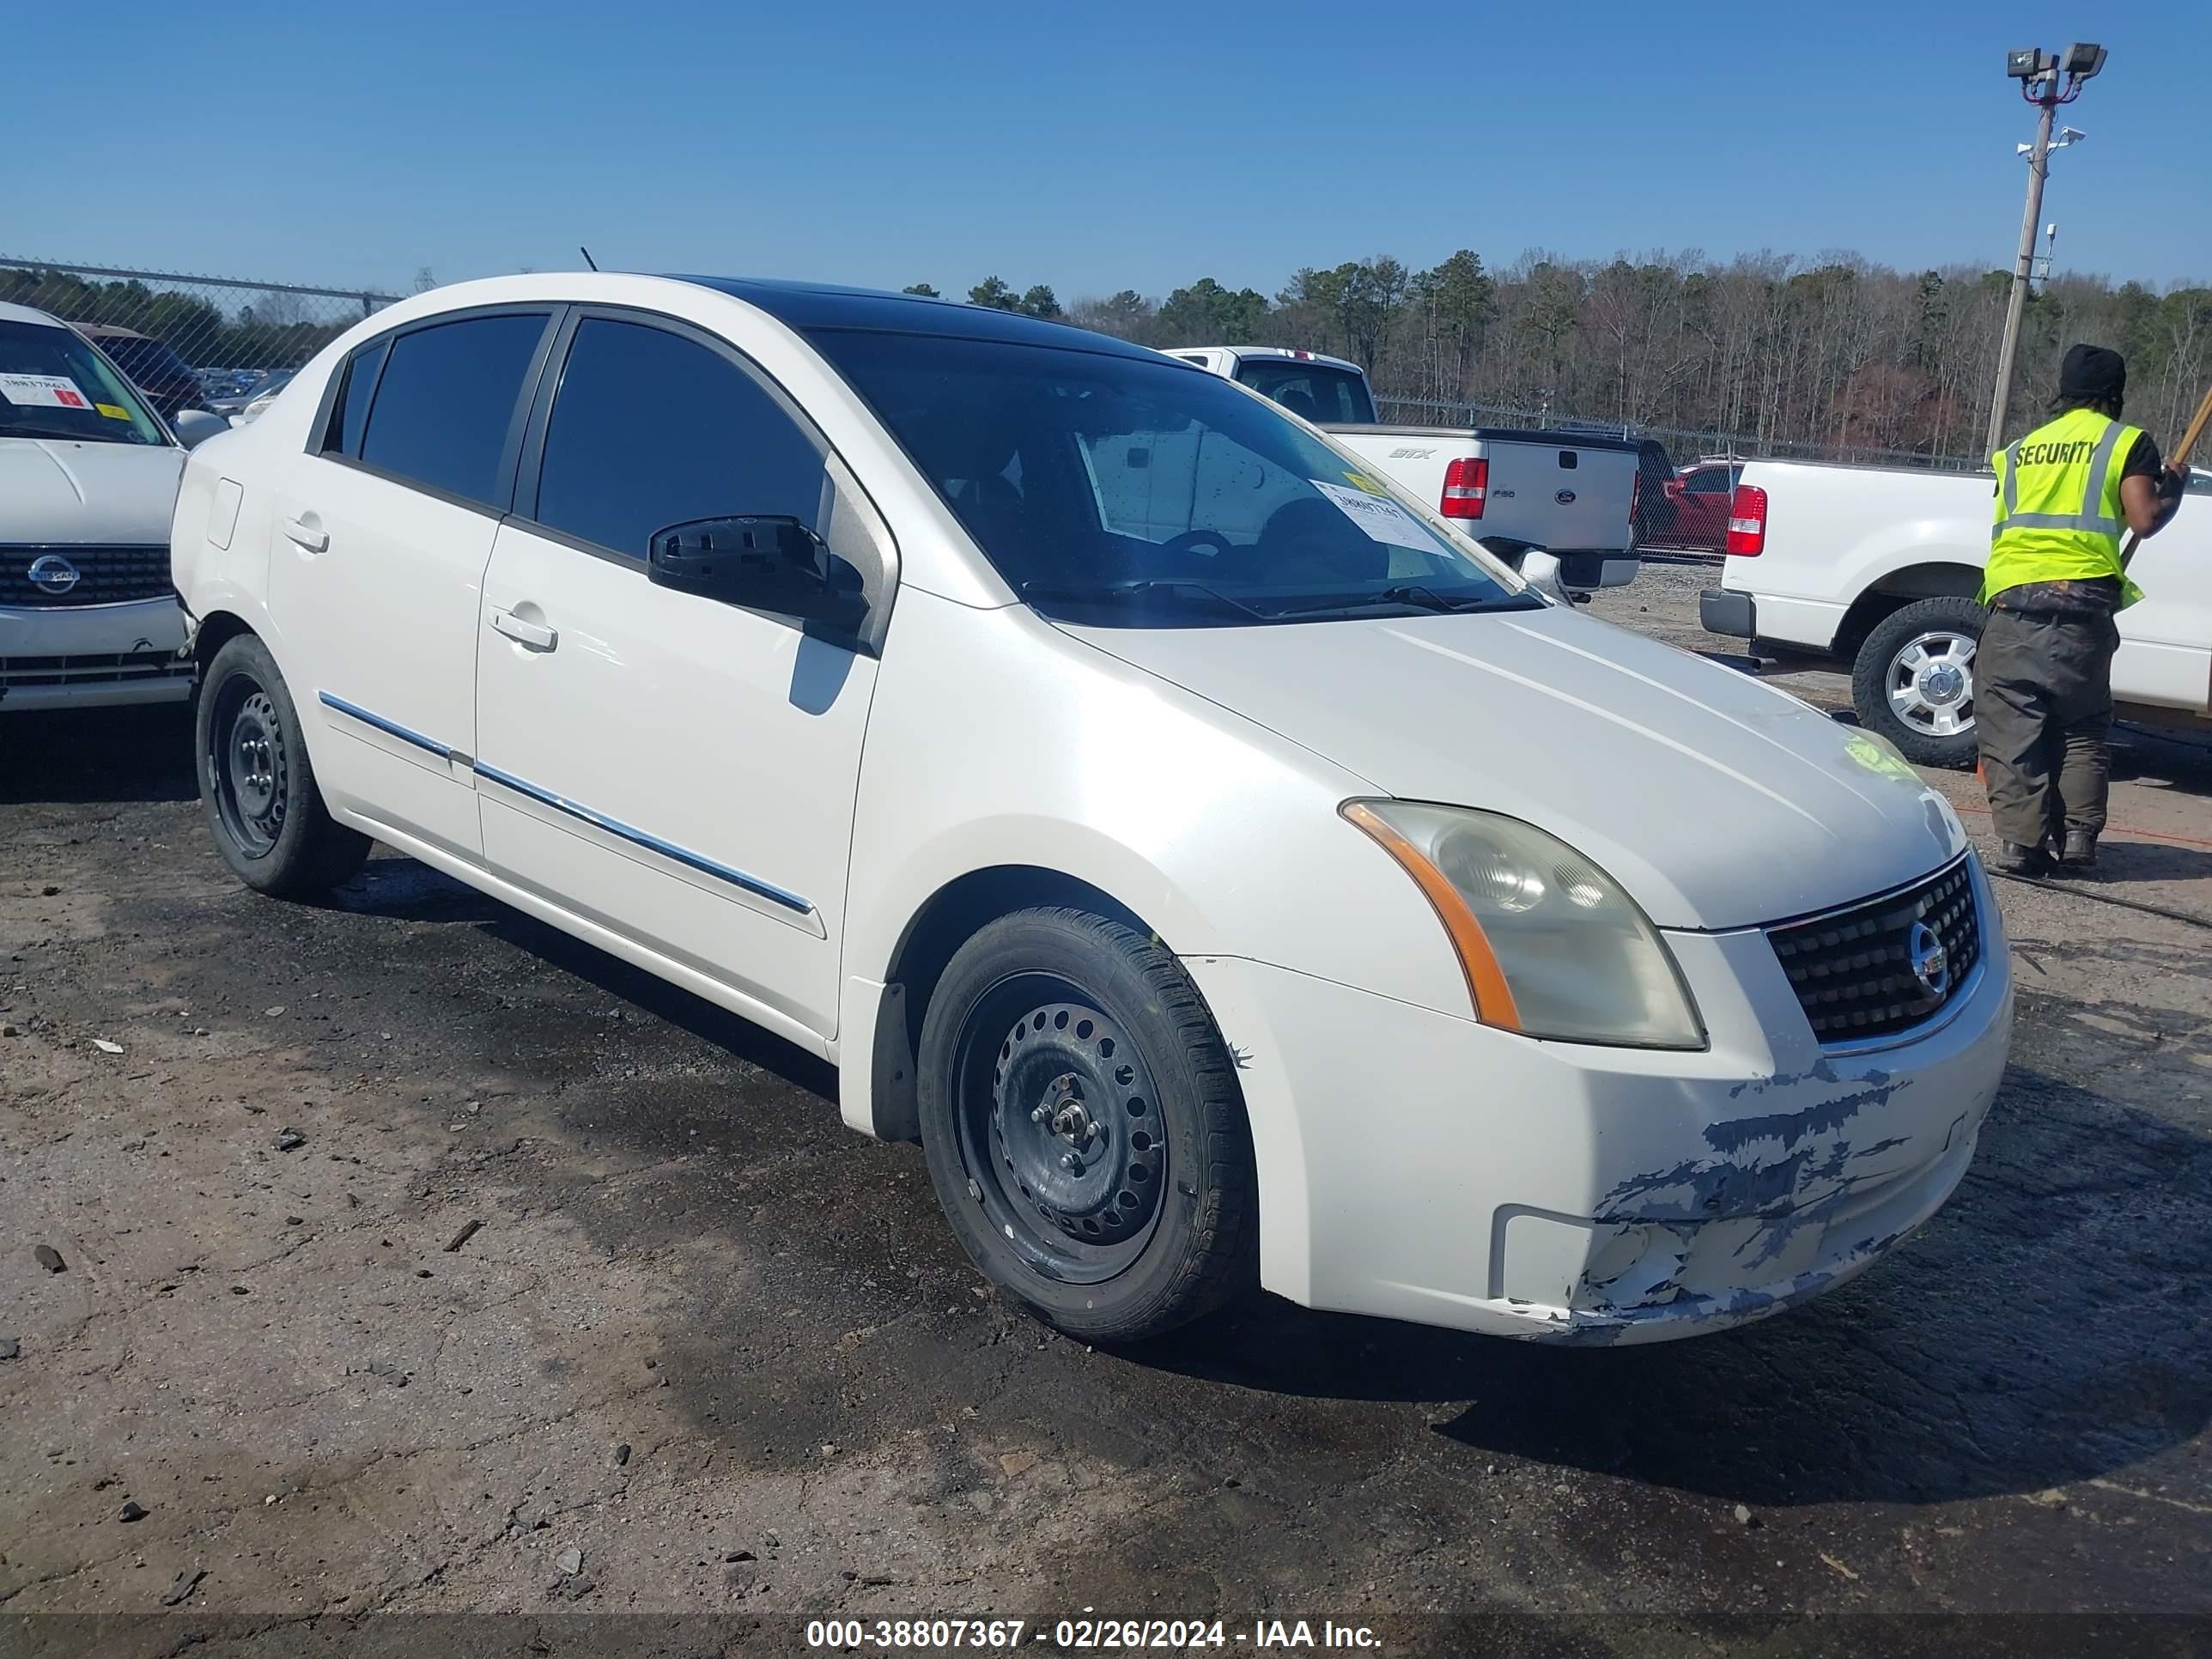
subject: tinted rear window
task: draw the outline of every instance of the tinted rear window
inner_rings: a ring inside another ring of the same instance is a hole
[[[502,507],[500,471],[518,395],[546,325],[544,314],[504,314],[439,325],[401,335],[392,342],[361,444],[360,458],[367,465],[468,501]]]
[[[325,450],[359,457],[371,397],[391,342],[385,338],[356,351],[347,362],[325,436]],[[252,395],[258,395],[263,387],[253,387]]]
[[[150,339],[111,338],[99,341],[100,348],[131,377],[140,381],[171,382],[192,380],[192,373],[171,348],[161,341]]]
[[[1238,368],[1236,379],[1305,419],[1323,424],[1367,424],[1376,422],[1375,409],[1364,378],[1353,372],[1296,360],[1261,358],[1244,361]]]

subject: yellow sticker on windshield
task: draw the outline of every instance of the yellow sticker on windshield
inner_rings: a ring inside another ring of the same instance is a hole
[[[130,411],[123,407],[106,403],[97,403],[94,406],[100,415],[113,419],[128,421],[132,418]]]
[[[1353,485],[1367,494],[1377,495],[1387,495],[1388,492],[1380,483],[1364,474],[1346,471],[1343,476]]]

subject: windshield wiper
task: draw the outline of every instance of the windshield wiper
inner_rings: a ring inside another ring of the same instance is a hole
[[[1202,582],[1180,579],[1140,579],[1088,587],[1079,587],[1028,582],[1021,584],[1018,592],[1025,600],[1067,603],[1103,602],[1158,592],[1194,594],[1222,608],[1258,621],[1272,621],[1270,616]]]
[[[1280,614],[1315,615],[1352,612],[1382,606],[1411,607],[1445,613],[1462,613],[1525,608],[1519,595],[1501,595],[1496,598],[1452,598],[1421,584],[1404,584],[1387,587],[1373,594],[1337,598],[1291,608]]]

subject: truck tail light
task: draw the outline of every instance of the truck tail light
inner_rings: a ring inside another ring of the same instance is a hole
[[[1446,471],[1439,507],[1443,517],[1473,520],[1483,517],[1487,495],[1488,462],[1486,458],[1462,458],[1450,460]]]
[[[1631,527],[1634,526],[1640,498],[1642,481],[1640,472],[1632,477],[1632,491],[1628,518]]]
[[[1755,556],[1763,552],[1768,508],[1767,492],[1756,485],[1739,484],[1734,491],[1726,531],[1724,550],[1729,556]]]

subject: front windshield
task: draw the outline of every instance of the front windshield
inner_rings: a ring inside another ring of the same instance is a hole
[[[76,332],[65,327],[0,319],[0,436],[161,445],[169,441],[130,384]]]
[[[1025,600],[1051,616],[1109,625],[1233,625],[1443,611],[1539,608],[1514,577],[1425,521],[1374,477],[1261,401],[1215,376],[1182,366],[1079,349],[931,336],[823,328],[809,337],[877,412],[1007,582]]]

